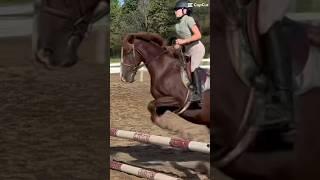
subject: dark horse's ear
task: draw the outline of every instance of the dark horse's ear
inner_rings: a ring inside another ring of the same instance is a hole
[[[175,44],[176,39],[178,38],[175,37],[170,37],[168,41],[169,41],[168,45],[170,46]]]
[[[129,44],[133,44],[134,38],[135,40],[135,35],[133,34],[129,34],[131,35],[128,35],[127,41]]]

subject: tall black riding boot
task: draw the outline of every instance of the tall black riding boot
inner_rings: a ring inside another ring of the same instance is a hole
[[[269,128],[276,129],[282,131],[287,131],[289,126],[293,124],[293,105],[292,70],[291,59],[289,55],[288,41],[285,33],[283,33],[282,27],[280,22],[276,22],[270,29],[263,37],[264,50],[266,59],[267,71],[269,75],[272,85],[274,89],[271,103],[266,106],[266,120],[263,124],[264,128]]]
[[[191,101],[194,102],[200,102],[201,100],[201,84],[200,80],[198,76],[197,69],[193,72],[192,73],[192,78],[193,88],[193,92],[191,97]]]

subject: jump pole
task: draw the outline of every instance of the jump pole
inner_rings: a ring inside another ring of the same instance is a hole
[[[180,179],[175,177],[169,176],[165,174],[152,171],[137,167],[122,163],[112,160],[110,160],[110,168],[116,170],[124,172],[140,177],[146,178],[152,180],[182,180]]]
[[[199,152],[210,154],[210,144],[206,143],[181,139],[168,137],[152,135],[138,132],[129,131],[116,129],[117,128],[111,128],[110,131],[110,136],[122,138],[129,139],[137,141],[144,143],[153,144],[172,147],[182,149]]]

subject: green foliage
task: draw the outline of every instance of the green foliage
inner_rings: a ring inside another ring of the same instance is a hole
[[[129,13],[136,10],[138,5],[138,1],[136,0],[125,0],[123,5],[122,9],[124,13]]]
[[[150,7],[148,21],[148,32],[152,32],[157,33],[164,37],[167,37],[172,29],[171,29],[175,22],[175,16],[172,10],[169,6],[170,5],[170,1],[166,0],[159,0],[157,1],[153,1],[150,3]]]
[[[119,31],[120,27],[119,25],[120,21],[120,17],[119,16],[121,13],[121,9],[120,4],[118,0],[112,0],[110,6],[111,6],[110,17],[111,22],[110,31],[112,34],[110,37],[110,46],[111,52],[110,50],[111,55],[113,53],[112,50],[115,49],[119,49],[120,47],[120,46],[119,42],[121,38],[120,37]]]

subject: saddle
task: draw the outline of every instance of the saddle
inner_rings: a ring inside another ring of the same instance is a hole
[[[176,49],[172,46],[165,46],[164,49],[169,52],[170,56],[171,55],[176,59],[177,59],[180,65],[180,71],[182,83],[183,83],[185,87],[189,89],[189,92],[194,90],[192,88],[191,63],[191,57],[189,56],[185,56],[182,49]],[[208,69],[204,69],[199,67],[193,72],[198,74],[198,75],[201,86],[201,91],[203,92],[209,89],[210,89],[210,72]],[[179,110],[174,112],[180,114],[189,107],[196,108],[202,107],[197,104],[191,103],[195,106],[189,106],[191,105],[190,96],[191,98],[190,93],[188,93],[184,106],[179,108]]]
[[[183,51],[176,50],[175,53],[175,57],[178,58],[181,65],[181,77],[184,85],[189,89],[192,81],[191,72],[191,58],[190,56],[186,56],[181,52]],[[210,76],[210,72],[209,70],[198,67],[195,71],[195,73],[198,73],[200,83],[201,83],[202,88],[202,92],[210,88],[206,82],[209,76]]]

